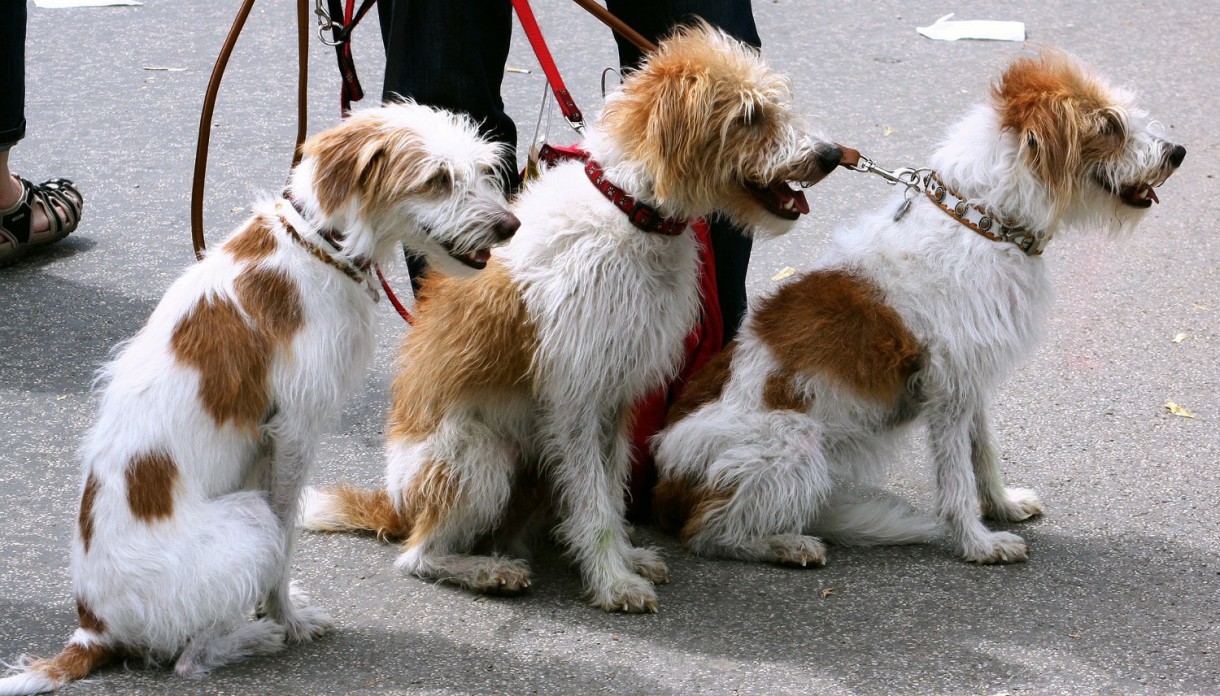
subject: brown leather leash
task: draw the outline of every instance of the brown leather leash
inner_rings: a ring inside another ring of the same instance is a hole
[[[222,78],[237,40],[254,5],[254,0],[243,0],[214,65],[205,94],[200,120],[193,176],[190,210],[192,241],[196,258],[201,260],[206,247],[203,224],[203,202],[210,137],[215,104]],[[308,0],[297,0],[298,47],[298,125],[292,163],[293,167],[299,162],[307,128],[308,30],[309,18]]]

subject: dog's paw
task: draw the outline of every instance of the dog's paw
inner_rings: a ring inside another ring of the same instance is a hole
[[[969,545],[963,549],[963,554],[968,561],[980,564],[1002,564],[1022,562],[1028,559],[1028,551],[1026,542],[1019,536],[1005,532],[993,532],[982,538],[979,543]]]
[[[467,585],[471,589],[485,594],[509,596],[521,594],[530,588],[530,568],[524,560],[502,557],[492,557],[484,566],[472,574]]]
[[[643,613],[658,613],[658,600],[651,582],[635,575],[631,575],[616,582],[604,591],[594,591],[591,603],[596,606],[608,612],[620,612],[636,614]]]
[[[781,565],[797,567],[819,567],[826,564],[826,547],[819,539],[809,536],[791,534],[793,535],[775,535],[766,539],[766,543],[770,561]]]
[[[633,569],[636,574],[654,584],[666,584],[669,579],[668,568],[655,548],[632,547],[629,554]]]
[[[322,608],[310,605],[296,607],[290,615],[280,618],[279,623],[283,626],[287,641],[295,643],[312,641],[326,634],[335,625],[329,614]]]
[[[1017,522],[1026,520],[1043,514],[1043,505],[1036,492],[1030,489],[1018,488],[1006,488],[1005,493],[1005,499],[997,503],[992,503],[986,506],[985,516],[994,520],[1010,522]]]

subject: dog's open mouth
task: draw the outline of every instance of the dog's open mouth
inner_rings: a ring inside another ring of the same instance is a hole
[[[1155,203],[1160,203],[1155,187],[1165,183],[1163,179],[1156,182],[1138,182],[1121,186],[1116,186],[1099,176],[1095,178],[1098,184],[1128,206],[1143,209],[1149,208]]]
[[[762,204],[769,212],[778,217],[789,220],[797,220],[800,215],[809,213],[809,207],[803,191],[795,190],[782,181],[778,181],[764,187],[750,182],[746,182],[746,187]]]
[[[1141,183],[1125,187],[1118,193],[1118,197],[1127,205],[1138,208],[1148,208],[1154,203],[1159,203],[1159,199],[1152,185]]]
[[[459,253],[453,250],[448,244],[444,245],[447,252],[451,257],[469,267],[476,270],[484,270],[491,257],[491,248],[483,248],[468,252],[463,253]]]

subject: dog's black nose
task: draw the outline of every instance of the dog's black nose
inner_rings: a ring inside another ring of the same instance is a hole
[[[520,221],[515,215],[509,213],[496,224],[494,230],[497,238],[501,240],[507,240],[513,236],[520,226]]]
[[[828,173],[833,171],[839,164],[843,156],[843,152],[837,145],[829,145],[823,149],[819,149],[817,153],[819,165],[824,172]]]
[[[1171,151],[1169,157],[1170,164],[1175,168],[1180,166],[1186,154],[1186,149],[1180,145],[1175,145]]]

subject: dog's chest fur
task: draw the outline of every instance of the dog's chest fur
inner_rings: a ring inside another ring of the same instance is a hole
[[[523,226],[504,254],[505,263],[522,290],[523,300],[539,335],[535,369],[546,374],[541,382],[553,383],[552,376],[567,384],[584,383],[582,389],[624,402],[632,401],[660,385],[679,368],[685,338],[699,316],[698,245],[691,231],[672,237],[640,231],[589,183],[578,163],[559,166],[544,175],[554,180],[539,182],[537,195],[527,190],[515,208]]]

